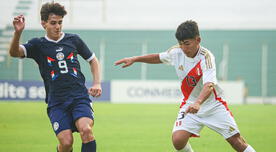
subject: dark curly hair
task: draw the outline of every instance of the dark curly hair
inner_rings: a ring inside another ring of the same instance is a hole
[[[67,13],[64,7],[65,6],[63,6],[58,3],[53,2],[49,2],[44,4],[43,4],[41,8],[40,14],[41,16],[41,20],[43,21],[47,21],[50,14],[53,14],[64,17]]]
[[[184,40],[191,39],[195,38],[195,37],[200,35],[199,32],[198,26],[196,22],[191,20],[189,20],[179,25],[176,31],[175,36],[178,41],[182,41]]]

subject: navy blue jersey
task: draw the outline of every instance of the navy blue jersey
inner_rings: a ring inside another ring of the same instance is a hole
[[[45,101],[48,103],[48,107],[51,107],[61,103],[68,102],[68,103],[73,102],[74,98],[78,98],[88,96],[88,92],[85,86],[85,78],[81,71],[80,66],[77,55],[81,55],[83,58],[89,62],[93,59],[94,55],[80,38],[78,35],[72,34],[64,33],[60,39],[56,41],[52,40],[47,37],[35,38],[32,39],[25,44],[23,44],[24,53],[27,58],[31,58],[35,60],[39,67],[40,73],[44,81],[45,88],[46,92],[46,97]]]

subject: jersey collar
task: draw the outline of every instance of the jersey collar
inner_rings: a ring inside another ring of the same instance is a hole
[[[62,34],[61,37],[56,41],[51,39],[46,35],[45,34],[45,39],[51,42],[57,43],[63,39],[65,35],[65,33],[63,32],[60,33]]]

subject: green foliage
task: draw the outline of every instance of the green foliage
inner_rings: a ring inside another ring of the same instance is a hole
[[[94,103],[95,119],[94,133],[96,137],[98,149],[99,152],[174,152],[171,142],[171,132],[178,110],[178,105],[168,104],[124,104]],[[46,104],[39,102],[0,102],[0,152],[5,152],[9,151],[16,152],[45,152],[54,151],[57,141],[53,132],[46,113]],[[236,105],[230,107],[239,126],[241,133],[245,138],[257,151],[270,152],[276,149],[276,145],[274,143],[276,135],[275,129],[276,125],[275,117],[276,113],[275,109],[276,105]],[[213,131],[205,127],[202,131],[200,138],[191,138],[191,144],[196,152],[229,152],[234,151],[222,137]],[[78,134],[74,133],[74,151],[79,152],[81,147],[81,142]]]

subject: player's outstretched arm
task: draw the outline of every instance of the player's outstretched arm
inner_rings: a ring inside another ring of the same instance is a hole
[[[9,52],[10,56],[15,57],[24,57],[24,52],[22,48],[20,47],[19,46],[19,42],[20,38],[25,26],[25,20],[23,15],[19,15],[19,16],[14,17],[13,23],[14,29],[15,30],[14,33],[12,41],[10,45]]]
[[[159,57],[159,54],[150,54],[142,56],[137,56],[125,58],[117,61],[115,63],[116,66],[122,64],[123,64],[122,67],[123,68],[127,67],[131,65],[135,62],[140,62],[153,64],[157,64],[162,63]]]
[[[98,97],[101,96],[102,92],[101,83],[100,69],[100,65],[98,59],[95,57],[89,62],[91,70],[93,77],[93,83],[92,87],[88,89],[89,94],[94,97]]]

